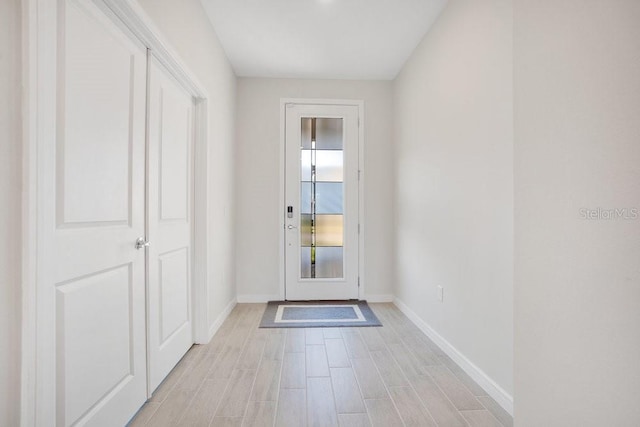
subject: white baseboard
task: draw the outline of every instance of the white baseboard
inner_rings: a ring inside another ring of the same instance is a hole
[[[265,303],[269,301],[278,301],[282,298],[278,295],[271,295],[249,294],[243,295],[237,295],[237,303]]]
[[[389,294],[367,294],[364,298],[367,302],[372,303],[385,303],[394,302],[395,297],[393,295]]]
[[[211,340],[215,334],[229,315],[237,303],[236,298],[233,298],[227,305],[223,311],[209,327],[208,338],[207,343]],[[202,342],[198,344],[203,344]]]
[[[395,298],[394,303],[402,312],[453,360],[508,413],[513,416],[513,397],[501,387],[483,371],[474,364],[468,359],[457,349],[433,329],[412,310],[407,305],[397,298]]]

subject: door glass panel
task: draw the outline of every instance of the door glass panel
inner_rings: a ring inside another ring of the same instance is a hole
[[[312,124],[313,118],[301,118],[301,150],[311,150],[311,143],[312,135],[311,137],[312,128]]]
[[[316,250],[315,270],[316,278],[339,278],[343,277],[343,247],[318,247]]]
[[[315,183],[316,192],[315,195],[316,213],[321,214],[343,214],[343,183]]]
[[[311,203],[312,197],[312,183],[303,181],[301,183],[300,214],[312,214],[312,207]]]
[[[316,225],[315,229],[316,239],[316,246],[343,246],[343,215],[316,215]]]
[[[343,119],[339,118],[316,118],[316,128],[315,130],[317,150],[338,150],[342,151],[343,147]]]
[[[316,167],[317,181],[326,182],[343,182],[343,150],[318,150],[316,154]]]
[[[343,148],[343,118],[301,118],[300,165],[300,230],[300,252],[301,256],[300,269],[301,278],[343,278],[344,213],[343,166],[344,157]]]
[[[301,215],[300,228],[300,243],[301,247],[312,247],[312,216],[308,214]]]
[[[312,150],[301,150],[301,181],[306,182],[311,182],[311,162]]]
[[[301,247],[301,278],[311,278],[311,253],[312,247]]]

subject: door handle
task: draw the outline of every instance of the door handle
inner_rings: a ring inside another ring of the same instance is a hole
[[[139,250],[150,245],[150,242],[146,240],[142,237],[140,237],[136,240],[135,245],[135,249]]]
[[[297,228],[296,226],[289,224],[291,225],[289,225],[286,227],[290,230]]]

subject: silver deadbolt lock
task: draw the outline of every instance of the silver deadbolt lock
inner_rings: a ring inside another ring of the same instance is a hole
[[[293,218],[293,206],[288,206],[287,209],[287,217],[289,218]]]

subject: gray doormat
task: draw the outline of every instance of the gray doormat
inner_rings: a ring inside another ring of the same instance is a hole
[[[300,302],[290,301],[269,301],[261,321],[260,328],[342,327],[383,326],[365,301],[357,301],[304,301]]]

